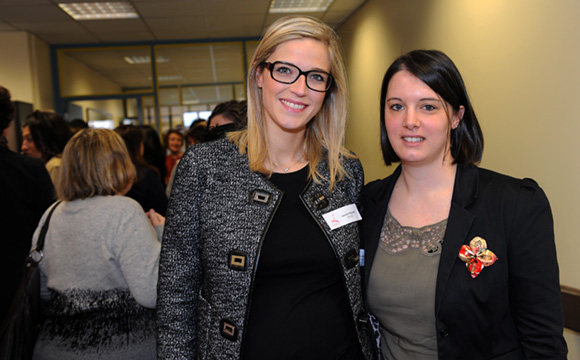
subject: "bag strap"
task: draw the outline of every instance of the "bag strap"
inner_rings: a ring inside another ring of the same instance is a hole
[[[45,238],[46,234],[48,230],[49,222],[51,218],[53,213],[57,207],[61,202],[62,201],[58,201],[52,208],[48,214],[43,224],[37,241],[36,248],[31,251],[31,254],[36,251],[41,252],[44,246]]]

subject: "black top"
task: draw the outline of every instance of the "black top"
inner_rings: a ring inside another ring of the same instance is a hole
[[[157,173],[150,168],[136,164],[137,176],[137,180],[126,195],[127,196],[137,201],[141,205],[145,212],[147,212],[151,209],[165,217],[167,211],[168,201],[164,186]]]
[[[337,260],[328,240],[299,197],[307,184],[308,166],[299,171],[286,174],[273,174],[269,181],[284,192],[281,202],[265,237],[259,259],[252,297],[244,349],[244,359],[258,360],[263,359],[362,359],[350,316]]]

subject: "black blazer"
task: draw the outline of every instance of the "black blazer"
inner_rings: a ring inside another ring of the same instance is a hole
[[[452,201],[437,276],[435,309],[439,359],[552,359],[566,359],[567,349],[563,334],[563,319],[552,215],[548,200],[541,188],[531,179],[516,179],[474,166],[464,167],[458,165]],[[363,190],[363,218],[361,239],[365,252],[364,285],[366,289],[381,230],[392,191],[401,171],[400,166],[390,177],[369,183]],[[499,258],[493,265],[484,268],[476,279],[471,277],[464,262],[457,257],[461,247],[477,236],[484,238],[490,250]]]

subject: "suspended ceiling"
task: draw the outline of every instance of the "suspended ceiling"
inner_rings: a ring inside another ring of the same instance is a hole
[[[139,19],[75,21],[57,6],[59,2],[75,2],[68,0],[0,0],[0,32],[23,31],[33,34],[50,45],[76,47],[63,54],[88,67],[125,91],[152,88],[151,64],[130,65],[123,59],[127,56],[150,56],[148,46],[124,47],[129,44],[160,43],[156,48],[157,59],[165,59],[157,65],[157,80],[160,91],[160,102],[165,103],[213,103],[239,96],[240,83],[244,83],[244,50],[240,39],[258,39],[272,22],[285,14],[269,14],[270,0],[129,0],[139,15]],[[304,14],[316,17],[335,27],[339,25],[363,4],[366,0],[335,0],[326,11]],[[72,83],[61,85],[62,96],[91,95],[75,93],[74,77],[67,78],[67,67],[60,65],[61,81]],[[94,47],[107,44],[107,49],[79,50],[79,46]],[[255,43],[249,42],[245,50],[248,58],[255,47]],[[169,44],[174,42],[189,43],[185,45]],[[124,45],[118,48],[115,44]]]

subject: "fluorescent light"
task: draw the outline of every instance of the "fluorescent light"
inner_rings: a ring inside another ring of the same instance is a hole
[[[127,2],[97,2],[89,3],[86,2],[82,3],[59,3],[59,7],[75,20],[92,20],[121,19],[138,18],[139,16],[131,4]]]
[[[132,65],[135,64],[148,64],[151,62],[151,58],[148,56],[134,56],[130,57],[124,57],[124,60],[128,63]],[[161,56],[158,56],[156,62],[159,63],[164,63],[169,62],[169,58]]]
[[[157,79],[160,82],[173,81],[180,80],[184,80],[184,78],[182,76],[178,75],[161,75],[163,76],[158,76]],[[147,78],[150,80],[152,80],[151,76]]]
[[[200,103],[200,101],[198,100],[184,100],[181,102],[185,105],[196,105]]]
[[[167,75],[165,76],[158,76],[158,81],[167,82],[165,81],[170,81],[183,80],[183,77],[178,75]]]
[[[315,12],[322,12],[327,10],[327,9],[334,0],[272,0],[270,6],[269,13],[292,13]]]

